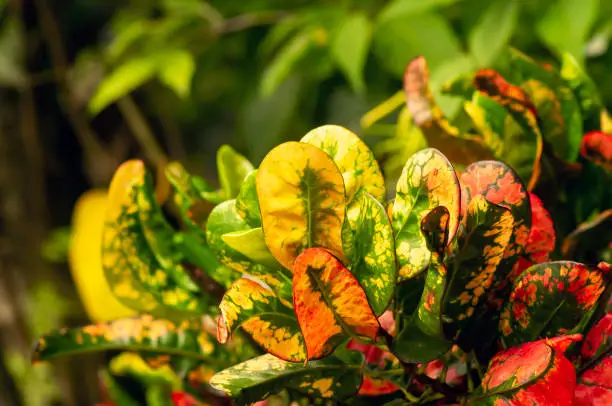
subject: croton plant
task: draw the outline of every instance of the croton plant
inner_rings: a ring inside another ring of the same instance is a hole
[[[486,69],[453,81],[447,89],[471,99],[464,105],[472,126],[465,132],[445,118],[428,90],[426,61],[418,57],[407,67],[405,81],[407,108],[431,146],[412,155],[405,163],[394,190],[389,190],[375,156],[358,136],[341,126],[327,125],[312,130],[298,142],[286,142],[271,150],[257,168],[226,145],[218,151],[219,190],[173,162],[157,185],[170,181],[174,191],[171,202],[156,201],[155,186],[142,161],[127,161],[117,171],[110,186],[102,249],[104,272],[114,295],[124,304],[139,311],[142,316],[53,332],[38,339],[34,356],[35,362],[90,351],[126,351],[112,360],[106,377],[112,403],[139,404],[134,394],[122,389],[119,377],[147,369],[147,400],[155,398],[155,404],[251,404],[275,396],[275,402],[356,404],[583,405],[612,405],[612,313],[608,307],[612,283],[612,269],[604,260],[611,241],[610,183],[601,185],[597,196],[578,207],[588,221],[569,233],[553,223],[548,207],[565,207],[580,185],[562,186],[567,179],[610,180],[612,137],[602,129],[602,108],[591,83],[568,58],[559,72],[511,52],[503,72]],[[562,204],[549,203],[562,187]]]

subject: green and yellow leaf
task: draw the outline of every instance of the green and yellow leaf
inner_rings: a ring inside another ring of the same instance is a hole
[[[330,251],[343,261],[342,228],[345,216],[346,202],[342,175],[334,162],[327,153],[316,147],[306,143],[288,142],[278,146],[268,153],[261,164],[257,176],[257,193],[259,197],[262,222],[266,244],[276,259],[285,267],[291,270],[296,257],[307,248],[322,247]]]
[[[213,387],[222,391],[232,398],[236,405],[247,405],[265,398],[284,389],[292,389],[310,397],[337,400],[343,400],[357,393],[362,382],[361,364],[348,365],[333,357],[329,357],[324,360],[310,362],[305,366],[301,364],[286,362],[268,354],[244,362],[222,371],[213,376],[210,382]]]
[[[284,360],[295,362],[305,361],[306,357],[306,349],[300,327],[292,309],[285,303],[270,289],[251,279],[241,278],[233,284],[225,294],[220,305],[221,314],[218,319],[217,330],[217,338],[222,343],[227,342],[232,332],[240,327],[252,337],[254,341],[269,353]]]
[[[293,271],[293,298],[294,310],[305,340],[308,360],[322,358],[332,353],[335,348],[349,336],[358,337],[374,340],[380,328],[378,321],[368,302],[366,294],[351,272],[343,266],[341,262],[328,251],[321,248],[310,248],[299,255],[294,264]]]
[[[580,106],[582,113],[585,127],[583,131],[588,132],[601,129],[601,112],[603,108],[603,104],[598,90],[596,86],[589,76],[585,73],[576,60],[570,53],[563,53],[560,74],[562,78],[572,90]]]
[[[590,319],[605,288],[606,284],[601,269],[590,269],[582,264],[569,261],[559,261],[540,264],[534,266],[523,272],[515,282],[509,299],[501,315],[500,328],[504,341],[509,345],[514,345],[545,337],[549,337],[570,332],[581,332]]]
[[[354,200],[360,192],[367,192],[379,202],[384,203],[386,196],[384,179],[379,166],[373,154],[364,142],[355,134],[346,128],[335,125],[325,125],[310,131],[300,141],[316,146],[326,152],[336,164],[343,176],[348,207],[348,218],[353,224],[359,213],[360,204]]]
[[[383,313],[392,298],[397,277],[397,269],[395,255],[395,246],[393,230],[385,209],[376,199],[367,192],[363,192],[355,199],[360,205],[359,216],[355,224],[355,231],[352,235],[353,240],[352,249],[352,255],[348,255],[351,265],[351,271],[364,290],[375,315],[379,316]]]
[[[147,174],[142,161],[127,161],[117,171],[110,185],[106,222],[103,234],[102,259],[105,274],[114,295],[126,305],[135,309],[162,317],[184,317],[190,314],[200,314],[207,307],[201,295],[184,289],[175,279],[176,275],[169,274],[160,264],[149,242],[152,237],[147,238],[144,233],[140,214],[139,197],[143,198],[140,191],[145,186]],[[149,201],[151,205],[156,203]]]
[[[58,357],[74,355],[90,352],[115,350],[136,351],[142,351],[182,356],[207,361],[214,359],[217,349],[214,339],[202,328],[201,324],[191,321],[184,321],[179,324],[163,319],[156,319],[149,315],[144,315],[139,317],[116,320],[111,322],[94,324],[83,327],[69,329],[65,328],[45,335],[38,339],[33,356],[34,361],[46,361]]]
[[[454,168],[442,153],[435,149],[429,148],[416,153],[406,162],[397,186],[397,191],[393,206],[392,222],[395,233],[397,259],[400,268],[399,273],[400,279],[415,277],[427,267],[431,255],[420,227],[421,222],[431,209],[438,206],[445,206],[449,211],[449,239],[453,238],[458,226],[460,202],[460,188]]]

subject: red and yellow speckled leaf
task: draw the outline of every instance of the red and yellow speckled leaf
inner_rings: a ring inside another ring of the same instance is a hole
[[[536,153],[532,173],[530,178],[525,180],[530,191],[535,187],[541,172],[541,158],[543,150],[543,138],[538,125],[535,107],[527,95],[520,87],[510,84],[498,73],[491,69],[481,69],[476,74],[474,78],[474,84],[475,88],[490,98],[506,108],[515,121],[536,140]]]
[[[140,161],[135,160],[126,162],[117,169],[110,186],[102,246],[102,263],[106,277],[114,295],[127,306],[162,317],[186,317],[190,314],[203,312],[206,305],[192,281],[189,291],[184,288],[189,277],[170,254],[170,247],[162,245],[160,239],[170,239],[172,231],[164,220],[152,195],[152,188],[144,164]],[[161,221],[163,226],[161,236],[159,226]]]
[[[307,248],[322,247],[330,251],[341,260],[345,260],[342,245],[342,227],[345,217],[346,203],[343,178],[337,166],[327,153],[309,143],[287,142],[276,147],[266,156],[260,166],[257,176],[257,193],[259,198],[265,241],[275,258],[288,269],[292,269],[296,257]]]
[[[324,248],[310,248],[299,255],[294,264],[293,271],[293,298],[294,310],[305,340],[308,359],[317,359],[329,355],[340,343],[346,339],[347,335],[361,337],[373,340],[376,336],[380,327],[378,322],[367,300],[366,294],[350,271],[344,267],[340,261]]]
[[[395,234],[397,259],[400,267],[399,273],[400,279],[415,277],[427,267],[431,255],[420,228],[421,222],[431,209],[438,206],[444,206],[449,210],[448,240],[452,239],[457,229],[459,220],[460,194],[460,186],[454,168],[442,153],[435,149],[427,148],[413,155],[406,163],[397,184],[397,193],[393,204],[392,223]]]
[[[504,342],[511,346],[534,340],[541,337],[548,337],[571,332],[581,332],[585,325],[590,319],[605,288],[605,282],[601,269],[590,269],[582,264],[569,261],[559,261],[536,265],[523,272],[515,282],[510,296],[501,315],[500,328]]]
[[[236,207],[236,201],[233,199],[223,202],[215,207],[208,218],[206,230],[207,243],[214,252],[221,263],[242,274],[247,274],[255,277],[263,281],[272,287],[277,288],[281,283],[282,277],[278,274],[283,270],[270,268],[262,263],[258,263],[235,249],[223,239],[224,236],[230,233],[242,232],[247,233],[252,230],[243,218],[238,213]],[[229,235],[235,237],[235,233]],[[270,266],[270,261],[266,263]]]
[[[380,168],[373,154],[364,142],[353,132],[343,127],[335,125],[325,125],[313,129],[303,137],[301,141],[315,146],[326,152],[336,164],[343,176],[348,207],[348,219],[354,222],[359,212],[359,203],[352,204],[359,193],[363,191],[368,193],[378,201],[384,203],[386,196],[384,179]]]
[[[467,210],[469,203],[474,197],[481,195],[489,202],[509,209],[514,220],[512,234],[504,252],[503,258],[500,262],[491,289],[496,291],[504,281],[516,261],[523,253],[528,240],[531,226],[531,210],[528,192],[518,176],[513,170],[502,162],[494,161],[481,161],[468,166],[460,176],[462,192],[462,211]]]
[[[314,398],[338,400],[343,400],[357,393],[362,381],[361,364],[347,364],[334,357],[329,357],[324,360],[310,362],[305,366],[301,364],[283,361],[269,354],[266,354],[249,360],[224,370],[213,376],[210,383],[214,388],[222,391],[232,398],[235,405],[248,405],[266,398],[285,389],[293,390]]]
[[[44,361],[59,357],[99,351],[116,350],[141,351],[176,355],[208,361],[217,356],[218,346],[213,338],[203,329],[201,324],[193,321],[185,321],[179,324],[163,319],[155,319],[147,314],[136,318],[122,319],[106,323],[100,323],[72,329],[63,329],[50,333],[39,338],[33,355],[33,361]]]
[[[612,311],[609,312],[590,329],[584,341],[581,349],[581,353],[584,359],[585,360],[601,356],[605,351],[609,351],[612,347]]]
[[[382,314],[387,307],[393,295],[397,278],[397,272],[394,237],[392,226],[383,206],[367,192],[363,192],[355,199],[359,205],[359,216],[355,224],[354,233],[351,234],[352,244],[348,257],[351,265],[351,271],[365,291],[372,309],[376,315]]]
[[[587,252],[597,252],[607,247],[612,241],[612,209],[608,209],[599,214],[592,219],[581,224],[564,239],[561,248],[561,252],[565,258],[569,258],[584,257]]]
[[[608,170],[612,170],[612,135],[604,133],[600,131],[592,131],[584,136],[580,148],[580,153],[583,157],[597,165],[598,165]]]
[[[241,326],[263,349],[279,358],[289,361],[299,362],[306,360],[306,349],[301,331],[292,309],[285,303],[270,289],[251,279],[241,278],[233,284],[225,294],[219,306],[221,313],[218,320],[217,329],[217,338],[222,343],[227,342],[232,331]]]
[[[581,339],[580,334],[561,338],[541,340],[513,347],[498,353],[491,361],[482,381],[481,386],[467,403],[471,405],[506,405],[511,406],[528,405],[550,405],[569,406],[573,405],[574,391],[576,384],[576,374],[573,366],[563,353],[568,345]]]
[[[513,228],[513,217],[508,209],[488,202],[483,195],[476,195],[470,202],[453,246],[453,254],[448,264],[448,268],[451,275],[448,289],[445,298],[444,308],[445,330],[447,336],[456,338],[459,333],[470,323],[477,307],[483,305],[486,301],[487,294],[495,281],[498,268],[511,237]]]
[[[430,147],[439,149],[453,162],[461,164],[467,164],[476,160],[489,159],[493,157],[492,153],[486,146],[481,138],[471,135],[464,135],[445,118],[441,110],[436,104],[429,89],[429,71],[424,57],[417,57],[409,63],[404,74],[404,88],[408,108],[415,124],[420,127]]]
[[[588,369],[583,371],[579,377],[575,393],[575,406],[606,406],[612,404],[612,356],[608,350],[608,355],[602,358]]]

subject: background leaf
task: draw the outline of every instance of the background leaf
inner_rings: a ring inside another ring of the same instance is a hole
[[[158,74],[160,81],[174,91],[176,95],[182,98],[189,96],[191,87],[192,79],[196,68],[194,59],[191,53],[185,50],[178,49],[167,53],[164,58],[166,63],[161,64]]]
[[[365,89],[365,85],[363,77],[363,72],[368,55],[372,32],[371,24],[366,15],[362,13],[356,13],[346,17],[337,30],[331,44],[331,53],[336,62],[348,78],[354,90],[358,93],[363,93]]]
[[[480,66],[487,66],[494,60],[513,34],[516,24],[520,7],[520,3],[516,1],[493,1],[481,16],[478,22],[471,30],[468,40],[470,50],[478,62]]]

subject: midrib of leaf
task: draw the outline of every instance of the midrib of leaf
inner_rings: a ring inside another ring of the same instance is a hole
[[[421,195],[422,190],[425,186],[422,181],[413,196],[414,202],[410,210],[410,213],[406,216],[406,220],[402,225],[400,229],[396,232],[395,239],[396,241],[399,236],[405,229],[409,221],[408,221],[410,217],[414,214],[415,217],[417,216],[414,213],[416,204],[417,206],[418,199]]]
[[[352,338],[360,341],[361,337],[353,333],[352,329],[344,321],[337,313],[333,305],[333,302],[329,296],[325,287],[317,277],[310,269],[309,266],[306,272],[310,279],[316,286],[318,290],[321,294],[325,303],[326,303],[331,310],[337,323],[339,324],[344,332]]]
[[[542,332],[545,331],[550,324],[552,320],[556,315],[564,304],[565,304],[567,299],[563,298],[553,311],[544,324],[537,334],[534,334],[529,341],[535,341]]]

